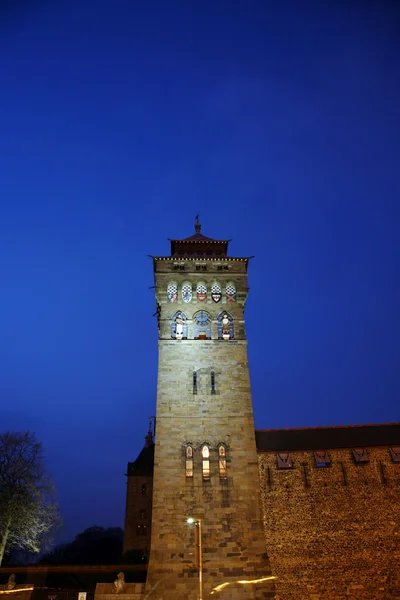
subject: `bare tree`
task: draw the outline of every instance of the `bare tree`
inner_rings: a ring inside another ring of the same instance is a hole
[[[39,552],[49,540],[49,536],[56,526],[60,524],[60,518],[57,504],[55,500],[55,490],[53,484],[46,474],[42,446],[37,440],[33,433],[6,432],[0,435],[0,567],[5,553],[15,549],[26,549],[32,552]]]

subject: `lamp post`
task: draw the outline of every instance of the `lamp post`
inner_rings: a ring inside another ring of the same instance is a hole
[[[202,544],[202,520],[200,519],[188,518],[187,521],[188,524],[195,524],[196,530],[196,542],[195,540],[197,557],[199,576],[199,600],[202,600],[203,596],[203,566],[202,551],[203,553]]]

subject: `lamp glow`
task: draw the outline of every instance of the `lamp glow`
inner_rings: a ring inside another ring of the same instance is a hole
[[[199,600],[203,600],[203,561],[202,554],[203,550],[202,545],[202,519],[195,519],[190,516],[187,520],[187,524],[195,524],[196,528],[196,546],[198,554],[198,561],[199,583]]]

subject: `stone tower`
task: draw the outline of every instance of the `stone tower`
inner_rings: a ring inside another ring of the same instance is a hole
[[[244,308],[248,292],[247,271],[249,259],[227,257],[229,240],[214,240],[201,234],[201,225],[196,217],[195,234],[182,240],[171,240],[171,256],[153,257],[159,336],[159,356],[151,546],[146,589],[146,599],[187,599],[208,598],[213,592],[219,599],[274,598],[273,584],[265,548],[263,524],[260,507],[260,489],[244,321]],[[192,517],[198,524],[190,526],[186,521]]]

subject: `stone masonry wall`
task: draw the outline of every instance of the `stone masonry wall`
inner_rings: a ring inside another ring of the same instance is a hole
[[[277,454],[270,452],[259,454],[262,500],[267,550],[273,574],[277,577],[276,583],[277,593],[281,600],[387,600],[400,599],[400,464],[392,462],[388,448],[368,448],[370,462],[365,464],[355,464],[351,449],[330,450],[329,455],[332,462],[330,467],[315,467],[313,452],[291,452],[294,469],[277,469]]]
[[[203,523],[204,598],[217,586],[225,583],[225,588],[218,592],[218,598],[273,598],[273,592],[270,580],[254,584],[239,584],[237,580],[263,579],[271,574],[266,556],[260,505],[260,491],[248,368],[246,341],[229,340],[160,340],[153,506],[151,552],[147,584],[148,598],[198,598],[198,573],[194,564],[195,537],[193,527],[189,527],[186,521],[188,517],[201,518]],[[224,481],[219,479],[217,445],[222,442],[227,446],[228,478]],[[203,481],[201,466],[201,447],[206,442],[210,447],[211,476],[209,481]],[[185,472],[185,447],[189,442],[194,448],[194,478],[187,478]],[[193,394],[193,370],[198,373],[198,394]],[[211,392],[210,371],[215,371],[215,393]]]

